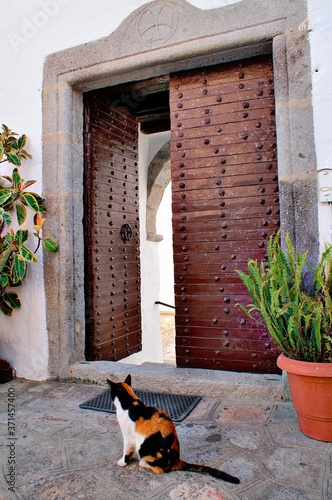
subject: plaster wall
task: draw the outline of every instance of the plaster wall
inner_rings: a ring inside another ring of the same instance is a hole
[[[163,238],[158,245],[160,265],[160,301],[173,306],[175,305],[174,290],[174,269],[172,243],[172,199],[171,184],[169,184],[165,190],[157,215],[157,232],[163,236]],[[160,307],[160,311],[168,313],[174,313],[174,310],[162,305]]]
[[[81,191],[80,180],[76,179],[73,164],[82,164],[82,135],[72,135],[72,130],[82,128],[81,99],[83,86],[76,83],[80,81],[79,70],[90,63],[92,69],[85,71],[85,80],[92,89],[94,81],[99,81],[99,85],[118,78],[114,65],[100,64],[107,44],[107,39],[89,46],[89,54],[80,60],[80,50],[49,62],[59,74],[57,85],[51,79],[45,81],[44,96],[44,113],[49,114],[44,126],[44,143],[47,147],[42,154],[42,99],[43,69],[45,58],[53,53],[107,37],[136,9],[150,3],[149,0],[98,0],[98,8],[89,0],[2,0],[0,26],[2,53],[2,72],[0,82],[1,121],[20,133],[27,133],[30,139],[29,150],[35,158],[23,167],[24,177],[38,180],[37,188],[42,189],[50,201],[49,221],[55,217],[57,222],[47,224],[55,237],[59,236],[63,243],[58,258],[67,261],[65,272],[59,274],[59,268],[52,263],[52,256],[45,256],[46,275],[44,278],[43,255],[40,251],[41,265],[35,266],[28,273],[27,284],[20,292],[23,308],[11,318],[1,317],[0,328],[0,357],[5,357],[15,368],[19,377],[40,380],[50,376],[49,351],[53,353],[52,372],[64,375],[68,364],[81,356],[84,331],[81,288],[73,280],[71,271],[81,266],[82,243],[75,239],[74,227],[63,227],[63,214],[74,209],[72,226],[81,225]],[[242,54],[250,54],[256,51],[245,49],[250,41],[259,48],[271,34],[285,33],[284,49],[288,54],[288,65],[298,63],[290,57],[303,42],[296,32],[293,40],[290,28],[306,35],[306,18],[295,7],[302,2],[293,2],[296,10],[289,12],[289,25],[282,18],[264,25],[263,18],[269,19],[274,8],[282,11],[281,2],[266,2],[266,9],[261,8],[254,13],[261,23],[255,29],[249,18],[241,17],[241,5],[248,5],[248,0],[189,0],[189,4],[207,12],[211,9],[230,6],[219,25],[222,36],[213,35],[204,43],[204,33],[208,32],[217,17],[206,17],[202,26],[191,24],[189,17],[185,22],[200,35],[196,41],[184,42],[186,26],[175,34],[174,43],[181,45],[181,67],[186,56],[190,59],[189,67],[203,59],[202,45],[212,55],[222,48],[231,59],[233,47],[243,47]],[[298,180],[299,203],[297,225],[301,219],[301,211],[311,210],[310,203],[316,204],[315,182],[310,174],[317,155],[317,166],[331,166],[331,135],[328,118],[332,109],[332,96],[329,85],[332,69],[330,58],[332,47],[331,27],[332,21],[331,3],[327,0],[308,0],[308,23],[310,30],[311,61],[307,56],[304,64],[312,70],[312,98],[314,122],[314,141],[306,177]],[[140,72],[140,77],[158,74],[172,61],[176,61],[177,55],[172,47],[164,49],[157,44],[158,61],[150,57],[149,66]],[[331,241],[331,211],[328,205],[318,204],[320,242]],[[291,89],[294,107],[301,97],[308,99],[306,106],[311,106],[311,84],[305,79],[305,89],[299,84],[296,96],[296,81],[284,81],[284,92]],[[121,47],[107,46],[111,58],[117,49],[119,56],[128,53],[134,32],[127,31]],[[122,74],[146,60],[143,46],[134,59],[122,64]],[[286,100],[280,104],[279,117],[283,119],[294,119]],[[291,129],[296,136],[299,122],[306,120],[306,110],[299,109],[300,117]],[[281,164],[282,190],[288,191],[287,177]],[[70,139],[72,157],[66,148],[57,148],[56,140],[68,144]],[[61,75],[71,66],[76,69],[72,76],[75,81]],[[298,150],[293,153],[294,173],[299,170]],[[69,262],[69,250],[77,245],[74,262]],[[57,138],[52,132],[52,119],[54,124],[61,123]],[[310,245],[317,233],[305,230]],[[54,157],[62,165],[61,170],[53,170]],[[46,322],[46,307],[55,311]],[[311,193],[305,203],[300,193]],[[215,61],[214,56],[204,58],[207,64]],[[289,220],[289,214],[285,210],[283,216],[285,223]],[[59,90],[55,97],[51,85],[56,85]],[[93,69],[93,61],[99,61],[98,69]],[[73,331],[72,336],[63,334],[64,330]],[[308,180],[312,190],[307,190],[305,184]],[[239,15],[238,23],[230,15]],[[252,1],[253,9],[261,2]],[[68,189],[69,180],[74,186],[72,190]],[[68,114],[66,103],[73,112]],[[227,32],[227,25],[234,31]],[[284,139],[280,133],[278,141]]]
[[[331,128],[329,124],[329,119],[332,115],[332,96],[330,83],[332,80],[332,66],[330,57],[332,45],[332,3],[327,0],[309,0],[308,5],[308,19],[306,22],[309,28],[309,37],[311,49],[312,89],[312,93],[315,143],[317,162],[317,169],[332,169],[332,137]],[[323,250],[325,242],[332,242],[332,204],[324,203],[319,203],[319,234],[321,247]],[[305,25],[300,28],[304,29]]]

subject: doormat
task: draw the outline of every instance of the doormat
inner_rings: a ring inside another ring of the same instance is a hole
[[[162,409],[167,412],[174,422],[180,422],[192,411],[202,398],[200,396],[184,395],[177,395],[161,393],[155,393],[137,390],[135,393],[139,399],[147,405]],[[106,390],[97,396],[79,405],[80,408],[106,412],[111,413],[115,413],[116,409],[111,398],[111,394],[110,390]]]

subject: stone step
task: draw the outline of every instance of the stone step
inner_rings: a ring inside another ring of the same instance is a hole
[[[130,372],[132,379],[133,388],[147,391],[215,397],[227,399],[254,400],[284,401],[289,399],[287,383],[283,376],[271,374],[261,374],[241,373],[201,369],[179,368],[171,365],[152,363],[147,363],[139,365],[108,361],[95,361],[91,362],[80,362],[71,366],[69,377],[83,381],[90,381],[102,385],[106,385],[106,378],[115,381],[123,381]]]

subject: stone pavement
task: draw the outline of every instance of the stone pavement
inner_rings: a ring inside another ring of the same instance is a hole
[[[230,400],[205,397],[185,420],[177,425],[183,459],[220,468],[241,478],[241,485],[233,485],[195,473],[177,472],[156,476],[148,470],[139,468],[136,462],[122,469],[115,464],[122,452],[122,439],[115,415],[106,413],[80,409],[79,404],[106,389],[99,386],[48,381],[38,382],[15,380],[0,386],[1,473],[0,486],[0,499],[49,500],[132,500],[136,499],[155,500],[171,499],[192,500],[327,500],[332,498],[332,444],[311,440],[299,432],[291,402]],[[14,492],[9,491],[6,477],[12,480]],[[8,476],[10,466],[12,477]]]

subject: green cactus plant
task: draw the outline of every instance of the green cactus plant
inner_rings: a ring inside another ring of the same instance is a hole
[[[55,253],[58,249],[58,243],[51,237],[42,238],[42,228],[45,218],[41,215],[47,213],[42,197],[36,193],[28,190],[36,181],[32,180],[25,181],[21,176],[19,169],[23,160],[32,159],[32,155],[25,150],[29,138],[24,134],[20,136],[3,124],[0,136],[0,163],[6,162],[15,165],[11,176],[6,175],[0,176],[0,311],[10,317],[14,310],[20,309],[21,303],[17,293],[11,289],[23,285],[29,263],[39,263],[36,254],[42,241],[45,250]],[[20,228],[27,222],[29,211],[35,212],[33,219],[33,230]],[[37,244],[35,250],[31,250],[27,244],[31,234],[37,238]],[[16,222],[12,220],[15,214],[19,229],[15,230],[11,227]]]

